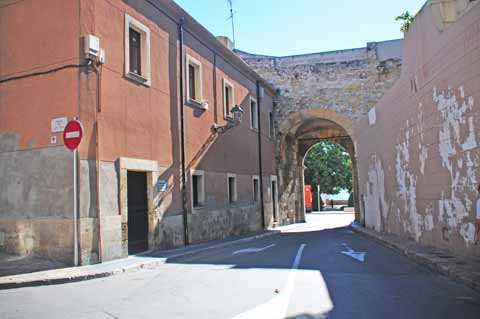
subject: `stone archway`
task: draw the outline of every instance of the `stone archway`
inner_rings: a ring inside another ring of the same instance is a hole
[[[354,186],[354,193],[358,195],[358,177],[355,153],[355,140],[352,125],[352,121],[349,117],[328,109],[312,109],[292,113],[280,124],[277,139],[277,157],[279,181],[279,203],[281,215],[281,223],[301,222],[305,220],[305,210],[303,198],[304,175],[303,158],[311,147],[321,141],[329,141],[337,143],[343,146],[351,156],[352,162]],[[363,223],[364,219],[364,213],[359,204],[358,196],[355,196],[356,216],[356,221]]]
[[[355,193],[358,194],[358,190],[355,149],[355,131],[360,121],[366,121],[367,114],[387,90],[391,88],[400,76],[402,61],[402,40],[385,41],[369,43],[363,48],[278,57],[261,55],[235,50],[236,54],[278,90],[274,113],[277,138],[276,159],[278,167],[280,198],[280,225],[304,220],[303,185],[303,157],[310,146],[320,141],[333,141],[344,145],[351,155],[354,168]],[[363,208],[356,197],[357,214],[356,220],[363,223],[364,219]]]

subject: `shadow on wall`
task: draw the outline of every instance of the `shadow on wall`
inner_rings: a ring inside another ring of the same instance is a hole
[[[218,135],[211,132],[209,127],[215,123],[208,123],[208,133],[204,135],[205,139],[199,146],[195,145],[205,128],[197,135],[193,129],[206,124],[201,122],[203,116],[209,117],[209,112],[185,104],[184,108],[185,116],[185,143],[187,160],[186,167],[186,181],[188,222],[189,234],[193,234],[189,239],[190,243],[219,239],[232,235],[237,235],[258,230],[262,228],[260,205],[254,202],[251,193],[251,176],[258,175],[257,133],[251,130],[246,119],[239,126],[224,134]],[[173,155],[173,165],[162,169],[157,179],[168,181],[168,189],[164,192],[158,192],[154,189],[154,202],[155,218],[159,221],[155,224],[154,235],[154,244],[160,248],[171,248],[184,245],[184,233],[182,207],[183,201],[181,187],[182,182],[180,137],[181,127],[179,92],[176,85],[170,85],[171,151]],[[206,203],[200,224],[196,215],[192,214],[190,173],[192,169],[205,171],[205,184],[210,183],[213,187],[206,195]],[[232,205],[227,202],[226,178],[227,172],[242,175],[249,175],[248,186],[239,178],[237,179],[239,200]],[[215,92],[213,102],[213,114],[215,122],[223,108],[217,103],[217,95]],[[169,63],[170,79],[178,79],[176,63]],[[178,61],[178,51],[176,47],[170,46],[169,61]],[[248,93],[239,104],[246,110],[249,106],[250,101]],[[251,139],[255,143],[245,143],[245,138]],[[216,89],[216,79],[212,85]],[[215,184],[207,180],[215,180]],[[193,146],[195,151],[191,152]]]

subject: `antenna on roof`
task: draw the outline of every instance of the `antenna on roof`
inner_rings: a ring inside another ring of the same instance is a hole
[[[230,15],[228,19],[226,20],[231,20],[232,29],[232,33],[234,48],[235,46],[235,37],[234,20],[234,16],[235,12],[233,10],[233,1],[231,0],[227,0],[228,4],[229,2],[230,10]]]

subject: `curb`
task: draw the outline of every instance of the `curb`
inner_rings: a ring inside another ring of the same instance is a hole
[[[5,279],[0,278],[0,281],[4,280],[4,282],[0,282],[0,290],[28,287],[32,287],[50,285],[55,285],[67,283],[77,282],[95,279],[108,277],[119,274],[135,271],[144,268],[148,266],[153,267],[165,264],[166,261],[186,256],[192,255],[213,249],[221,248],[227,246],[259,239],[276,235],[282,232],[279,230],[269,230],[263,233],[230,241],[220,243],[205,247],[201,247],[169,256],[161,257],[151,257],[157,260],[147,260],[125,266],[119,266],[111,270],[87,273],[75,275],[52,278],[45,277],[47,278],[13,281],[9,282],[7,281],[9,276],[4,277]],[[148,251],[137,256],[149,256],[147,255],[153,251]],[[72,270],[78,270],[78,267],[72,267]]]
[[[113,271],[109,272],[105,272],[90,274],[69,277],[65,277],[46,279],[39,279],[28,281],[14,282],[10,282],[0,283],[0,290],[28,287],[32,287],[50,285],[55,285],[67,283],[72,282],[77,282],[82,281],[111,276],[120,271]]]
[[[412,249],[406,245],[399,244],[389,240],[382,235],[357,224],[353,223],[349,226],[352,230],[389,248],[399,252],[411,260],[418,264],[426,267],[435,272],[445,276],[470,288],[480,293],[480,286],[477,281],[466,276],[464,272],[453,269],[446,263],[437,262],[431,258],[428,257],[433,254],[426,252],[419,252],[414,249]]]
[[[194,250],[183,252],[165,257],[161,257],[167,260],[173,260],[177,258],[192,255],[201,252],[207,251],[212,249],[216,249],[235,244],[246,242],[276,235],[282,232],[279,230],[269,230],[267,232],[239,239],[210,246],[204,247]]]

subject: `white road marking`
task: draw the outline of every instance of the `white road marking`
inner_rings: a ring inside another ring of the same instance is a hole
[[[233,319],[245,319],[256,318],[269,319],[267,318],[276,319],[285,318],[286,316],[289,303],[291,295],[293,291],[295,278],[297,273],[303,251],[306,245],[302,243],[298,250],[296,255],[286,284],[279,294],[265,303],[258,306],[252,309],[233,317]]]
[[[346,251],[341,251],[340,253],[344,254],[358,261],[363,263],[365,260],[365,258],[366,252],[363,252],[355,251],[348,246],[347,244],[343,243],[342,245],[348,250]]]
[[[267,246],[266,246],[262,248],[249,248],[238,250],[232,253],[232,255],[234,255],[244,253],[255,253],[260,252],[262,251],[273,247],[277,245],[276,244],[272,244]]]
[[[459,296],[455,298],[458,300],[464,300],[473,301],[474,299],[473,297],[465,296]]]

